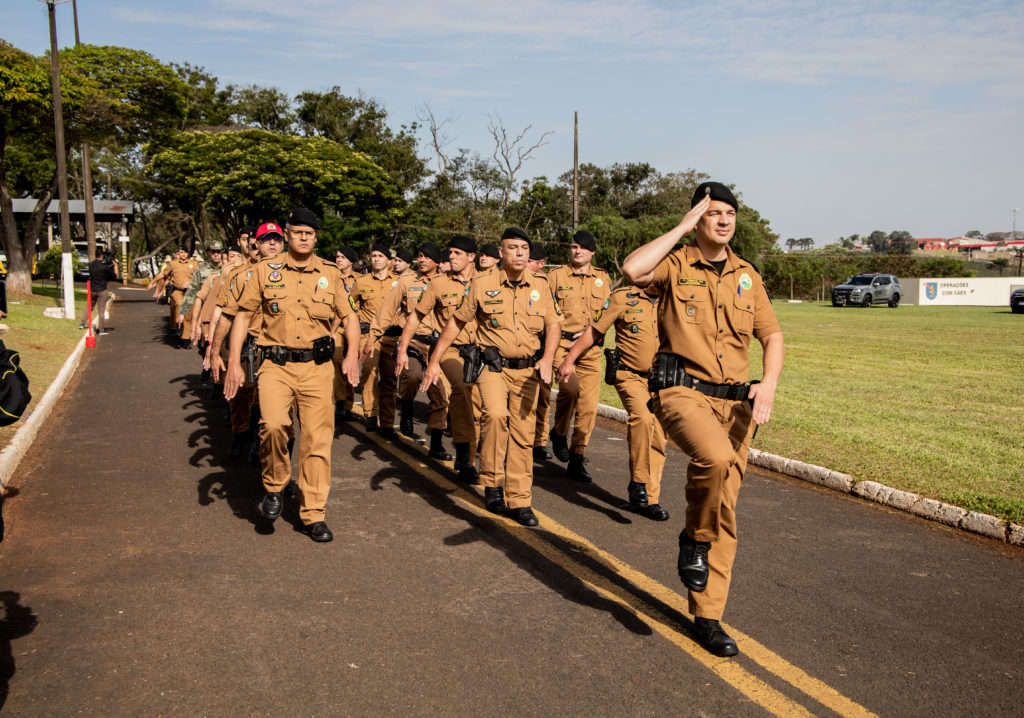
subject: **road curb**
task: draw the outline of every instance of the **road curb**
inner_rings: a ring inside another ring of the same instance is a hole
[[[871,501],[955,528],[999,540],[1017,546],[1024,547],[1024,526],[1006,521],[997,517],[968,510],[909,492],[891,488],[878,482],[865,480],[857,482],[851,475],[751,448],[748,457],[749,463],[779,473]],[[622,423],[627,422],[628,414],[625,410],[599,403],[597,415]]]
[[[50,414],[54,404],[63,392],[78,366],[85,347],[87,332],[83,332],[83,335],[48,388],[39,402],[28,411],[28,416],[9,443],[0,454],[0,491],[5,487],[27,451],[34,441],[43,423]]]

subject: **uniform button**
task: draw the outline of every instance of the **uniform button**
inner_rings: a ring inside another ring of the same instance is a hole
[[[724,305],[723,304],[719,304],[718,307],[720,309],[724,308]]]
[[[694,298],[695,296],[696,295],[692,294],[691,293],[690,298]]]
[[[718,358],[723,358],[723,356],[720,352],[718,355]]]
[[[723,333],[723,331],[725,330],[721,329],[720,328],[719,333]]]

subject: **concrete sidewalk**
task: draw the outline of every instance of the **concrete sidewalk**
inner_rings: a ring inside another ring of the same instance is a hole
[[[727,620],[744,653],[735,660],[710,659],[692,644],[674,563],[683,514],[682,480],[686,457],[671,453],[662,503],[674,514],[668,523],[652,523],[625,509],[626,447],[621,427],[602,421],[590,451],[593,486],[568,482],[557,463],[538,468],[534,506],[543,515],[540,529],[528,530],[482,512],[476,494],[449,483],[447,467],[427,460],[415,444],[389,445],[340,424],[333,457],[333,485],[327,517],[336,541],[320,546],[299,533],[294,504],[268,534],[256,514],[261,489],[254,468],[227,464],[223,406],[206,398],[195,352],[173,349],[162,341],[166,312],[141,296],[128,296],[44,431],[11,481],[17,493],[7,503],[8,537],[0,547],[0,697],[6,715],[508,715],[1006,715],[1024,714],[1024,622],[1019,607],[1024,581],[1022,550],[796,482],[749,473],[740,500],[741,542]]]

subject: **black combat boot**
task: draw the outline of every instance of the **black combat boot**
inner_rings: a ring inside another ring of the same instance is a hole
[[[410,438],[414,438],[414,402],[411,400],[401,400],[401,411],[399,429],[400,433]]]
[[[430,429],[431,440],[428,455],[431,458],[447,461],[452,459],[451,453],[447,452],[442,443],[443,437],[443,429]]]
[[[367,433],[374,433],[379,430],[378,423],[378,419],[376,416],[366,417],[365,424],[365,429]]]
[[[649,505],[649,501],[645,484],[633,481],[630,481],[628,488],[629,505],[636,512],[652,520],[659,521],[668,520],[670,517],[668,511],[656,503]]]
[[[695,632],[700,643],[705,649],[716,656],[725,657],[736,656],[739,652],[738,647],[734,640],[725,631],[718,620],[696,617],[694,621]]]
[[[503,487],[485,487],[484,492],[484,504],[486,509],[492,513],[503,514],[508,510],[504,498]]]
[[[554,429],[550,429],[549,436],[552,442],[552,448],[554,455],[559,461],[566,462],[570,460],[570,454],[566,436],[559,436]]]
[[[699,593],[706,589],[709,575],[708,555],[712,543],[693,540],[684,529],[679,538],[679,546],[680,550],[677,565],[678,573],[683,584],[691,591]]]
[[[592,478],[585,468],[586,459],[582,453],[572,453],[569,458],[569,462],[566,468],[566,473],[568,477],[583,483],[588,483],[592,482]]]
[[[228,449],[228,457],[232,460],[237,460],[241,458],[247,442],[249,438],[248,432],[238,432],[232,433],[232,437]]]

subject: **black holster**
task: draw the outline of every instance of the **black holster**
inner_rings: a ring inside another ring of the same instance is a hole
[[[619,364],[620,355],[618,350],[613,348],[604,349],[606,363],[604,380],[607,385],[614,385],[616,381]]]
[[[649,390],[654,394],[666,388],[679,385],[681,381],[680,374],[685,374],[680,357],[674,354],[666,353],[659,353],[655,355],[648,382]]]
[[[458,350],[460,356],[463,360],[463,379],[464,383],[475,383],[483,369],[482,353],[479,347],[471,344],[463,346]]]
[[[255,337],[248,335],[244,341],[241,352],[241,361],[245,374],[245,384],[256,384],[258,371],[261,361],[261,357],[255,342]]]
[[[335,350],[334,337],[329,335],[315,340],[312,345],[313,357],[314,363],[318,365],[323,364],[327,362],[332,361]]]

